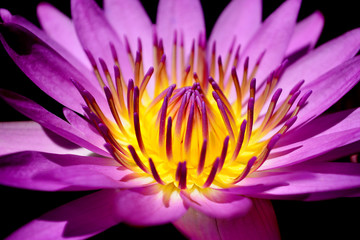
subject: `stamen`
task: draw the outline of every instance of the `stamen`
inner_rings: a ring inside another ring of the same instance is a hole
[[[176,172],[176,181],[180,182],[179,183],[179,188],[182,189],[186,189],[187,177],[187,172],[186,161],[182,162],[179,162],[178,165]]]
[[[132,79],[130,79],[128,83],[127,99],[128,117],[131,122],[133,121],[133,117],[134,103],[134,99],[133,95],[134,91],[134,83]]]
[[[220,156],[219,163],[218,172],[220,172],[224,164],[227,153],[229,140],[229,136],[228,136],[224,139],[222,151]]]
[[[257,157],[255,156],[251,158],[248,162],[245,168],[240,175],[236,178],[234,180],[233,184],[235,184],[239,182],[245,178],[250,172],[251,169],[253,165],[257,159]]]
[[[84,50],[91,64],[95,75],[98,81],[101,88],[104,88],[105,85],[103,80],[101,76],[95,60],[95,59],[89,50],[85,49]]]
[[[173,157],[172,148],[172,118],[170,117],[168,117],[167,125],[166,138],[166,152],[168,160],[171,161]]]
[[[216,93],[217,92],[213,92],[213,96],[216,102],[224,123],[229,133],[232,140],[234,140],[234,135],[229,119],[222,102],[220,98]]]
[[[211,57],[210,72],[210,77],[215,77],[215,72],[216,56],[216,42],[214,41],[212,46]]]
[[[137,50],[136,54],[135,63],[134,73],[135,85],[138,86],[140,85],[140,79],[141,75],[140,77],[141,67],[142,59],[141,55]]]
[[[201,150],[200,155],[197,171],[197,173],[199,176],[202,172],[203,171],[206,157],[207,145],[207,139],[204,139]]]
[[[218,59],[218,65],[219,79],[219,83],[220,89],[224,89],[224,70],[223,68],[221,56],[219,56]]]
[[[258,157],[258,159],[253,166],[250,172],[253,172],[257,170],[265,161],[269,155],[270,152],[273,148],[279,139],[280,139],[281,135],[282,134],[275,134],[270,140],[266,147],[265,148]]]
[[[166,116],[168,104],[168,98],[169,97],[165,96],[163,103],[159,112],[160,117],[159,126],[159,145],[162,146],[163,146],[165,135],[165,130]]]
[[[128,169],[130,169],[132,168],[130,164],[126,161],[125,162],[123,158],[125,158],[117,151],[116,151],[112,144],[106,143],[105,142],[104,146],[106,149],[116,161],[117,161],[124,167]]]
[[[245,144],[243,145],[247,146],[250,140],[252,132],[253,124],[254,105],[254,98],[250,98],[248,101],[247,119],[247,122],[245,134]]]
[[[114,72],[116,83],[117,94],[116,94],[118,97],[120,108],[121,109],[116,109],[119,111],[124,114],[125,111],[126,113],[126,108],[124,98],[124,93],[123,86],[125,86],[125,84],[119,68],[118,66],[114,66]]]
[[[176,73],[177,67],[176,68],[177,64],[177,32],[175,29],[174,34],[173,40],[172,55],[172,72],[171,70],[172,77],[172,81],[175,85],[177,81],[177,71]]]
[[[138,143],[140,149],[144,155],[147,155],[145,149],[143,141],[141,134],[140,124],[139,120],[139,116],[137,112],[135,112],[134,115],[134,124],[135,132]]]
[[[190,101],[190,112],[188,116],[187,126],[185,135],[185,139],[184,143],[185,151],[188,158],[190,154],[190,152],[191,142],[193,126],[195,104],[194,106],[194,100],[195,96],[193,95],[192,94]]]
[[[217,172],[218,170],[220,159],[218,158],[217,157],[213,164],[212,168],[205,183],[204,182],[203,188],[206,188],[210,186],[214,180]]]
[[[139,168],[145,172],[145,173],[149,173],[149,170],[147,168],[140,159],[135,150],[133,146],[132,145],[128,145],[128,148],[130,152],[133,159]]]
[[[231,161],[237,160],[236,159],[241,149],[243,142],[245,134],[246,127],[247,125],[247,121],[244,119],[240,127],[240,129],[238,137],[235,148],[234,152],[232,156]]]
[[[235,88],[237,96],[236,101],[237,111],[235,111],[239,114],[241,114],[242,102],[242,97],[241,90],[240,86],[239,81],[236,70],[236,67],[233,67],[232,70],[232,78]]]
[[[207,139],[209,136],[209,131],[207,115],[205,102],[203,100],[201,103],[201,109],[202,125],[202,129],[203,139]]]
[[[127,35],[124,35],[125,47],[128,54],[128,57],[133,69],[135,69],[135,62],[131,49],[128,39],[126,36]]]
[[[104,88],[105,94],[107,98],[110,109],[114,118],[122,133],[127,137],[128,137],[128,135],[121,121],[120,116],[119,116],[114,103],[113,96],[110,91],[109,88],[105,87]]]
[[[152,67],[150,67],[146,73],[140,85],[140,99],[142,99],[142,97],[145,91],[151,77],[154,71],[154,68]]]
[[[155,180],[160,184],[165,185],[165,184],[161,178],[160,177],[157,171],[153,161],[150,157],[149,159],[149,164],[151,172]]]

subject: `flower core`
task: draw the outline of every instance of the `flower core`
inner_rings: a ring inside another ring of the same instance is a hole
[[[198,43],[193,42],[190,53],[186,56],[182,36],[179,43],[175,32],[172,50],[172,60],[170,65],[166,60],[162,40],[154,37],[153,45],[154,67],[150,67],[146,72],[143,66],[141,40],[138,41],[138,50],[134,56],[125,37],[128,55],[134,71],[134,78],[126,82],[122,75],[115,46],[109,43],[114,62],[114,74],[110,73],[103,59],[98,59],[98,63],[90,52],[86,51],[100,85],[104,90],[112,116],[106,116],[90,93],[75,81],[73,82],[83,97],[87,105],[84,109],[89,120],[106,141],[105,147],[121,166],[131,170],[136,177],[150,178],[162,185],[171,185],[180,189],[205,188],[212,186],[223,188],[231,187],[261,166],[267,158],[274,145],[296,120],[298,112],[305,104],[311,92],[304,93],[295,107],[291,108],[300,94],[299,90],[304,81],[301,81],[293,87],[286,99],[278,104],[282,89],[276,89],[276,85],[286,65],[285,61],[270,74],[258,90],[256,84],[256,73],[266,52],[264,51],[258,58],[253,69],[249,69],[249,58],[245,58],[243,66],[239,66],[240,46],[235,47],[233,43],[230,48],[223,64],[222,57],[216,57],[216,43],[212,47],[209,64],[206,59],[205,36],[200,34]],[[240,79],[237,72],[240,68],[242,75]],[[152,80],[154,87],[148,86]]]

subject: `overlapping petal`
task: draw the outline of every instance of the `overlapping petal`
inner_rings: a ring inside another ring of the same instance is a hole
[[[223,219],[212,218],[196,210],[190,208],[186,214],[180,219],[174,222],[174,226],[191,239],[198,240],[223,240],[240,239],[253,240],[260,239],[273,240],[280,239],[280,236],[277,225],[276,217],[270,201],[266,200],[253,199],[253,205],[251,209],[247,214],[248,215],[233,218]]]
[[[355,163],[344,163],[330,162],[328,163],[305,163],[284,168],[279,168],[273,171],[269,170],[269,171],[258,172],[254,174],[242,181],[239,188],[232,189],[233,192],[237,192],[239,194],[244,194],[248,196],[260,198],[279,199],[288,199],[308,201],[316,201],[340,197],[349,196],[359,191],[360,187],[360,165]],[[263,191],[259,191],[249,188],[249,186],[257,186],[260,185],[268,186],[275,185],[275,186]],[[246,187],[242,189],[243,185]]]
[[[50,37],[70,53],[74,55],[77,59],[90,69],[91,67],[90,63],[88,59],[83,50],[78,38],[73,24],[71,20],[66,16],[50,4],[46,3],[40,3],[37,8],[37,15],[42,28],[46,33]]]
[[[59,207],[43,215],[22,227],[9,236],[7,239],[14,240],[28,239],[36,236],[36,238],[40,240],[51,239],[82,239],[90,237],[99,233],[121,222],[121,218],[117,214],[115,210],[116,202],[116,197],[118,193],[116,190],[101,190],[101,191],[91,194]]]
[[[0,133],[1,137],[0,142],[0,155],[6,155],[12,153],[24,151],[37,151],[61,154],[91,155],[89,154],[93,153],[83,148],[82,148],[66,139],[42,127],[37,122],[26,121],[28,122],[6,122],[0,123]]]

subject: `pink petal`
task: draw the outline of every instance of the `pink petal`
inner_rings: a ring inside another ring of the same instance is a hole
[[[244,50],[252,37],[261,25],[262,11],[262,5],[261,1],[257,0],[235,0],[230,2],[217,20],[213,29],[210,36],[208,43],[208,47],[210,52],[214,42],[217,43],[216,47],[217,55],[221,55],[223,59],[227,56],[230,47],[235,36],[236,40],[235,46],[240,45]]]
[[[0,95],[5,101],[18,111],[41,125],[46,128],[64,138],[78,145],[88,149],[96,153],[106,156],[111,156],[103,148],[104,141],[101,137],[97,137],[93,139],[89,139],[80,131],[73,127],[69,124],[43,108],[34,102],[26,98],[14,93],[5,90],[1,90]]]
[[[251,209],[252,203],[250,199],[242,196],[237,196],[232,194],[228,194],[220,191],[214,190],[208,190],[211,192],[200,192],[196,190],[188,193],[186,192],[182,192],[182,197],[185,203],[190,207],[195,209],[200,212],[201,212],[210,217],[219,218],[221,219],[226,218],[230,218],[234,217],[243,216]]]
[[[142,59],[144,63],[145,72],[149,67],[153,66],[153,56],[152,58],[153,46],[152,42],[153,36],[153,25],[150,19],[141,4],[139,0],[104,0],[104,12],[106,17],[120,39],[126,36],[129,42],[133,55],[138,49],[138,38],[142,39],[141,40],[142,46]]]
[[[289,55],[304,48],[311,49],[315,46],[316,43],[319,38],[324,25],[324,16],[318,10],[311,15],[304,19],[296,25],[294,32],[286,52],[286,55]]]
[[[113,44],[119,57],[119,61],[124,78],[127,80],[131,77],[131,70],[127,54],[124,47],[115,32],[106,19],[103,12],[93,0],[71,0],[71,8],[72,16],[76,31],[83,48],[91,52],[95,59],[101,58],[105,60],[108,68],[112,69],[115,64],[111,51],[110,44]]]
[[[243,67],[246,57],[249,57],[249,67],[251,73],[259,56],[265,51],[266,51],[256,75],[257,83],[261,84],[270,73],[272,71],[281,64],[295,27],[297,15],[299,10],[301,1],[297,0],[287,0],[279,8],[268,17],[252,38],[242,54],[242,58],[239,65],[239,75],[242,77]]]
[[[114,190],[103,190],[86,196],[59,207],[47,213],[27,224],[12,234],[7,238],[10,240],[20,240],[32,238],[36,235],[36,239],[84,239],[97,234],[119,223],[121,220],[114,210],[116,206],[116,200],[117,192]]]
[[[303,79],[305,80],[305,86],[311,83],[325,73],[349,59],[353,57],[358,51],[360,47],[360,29],[356,29],[346,33],[341,36],[330,41],[322,45],[300,59],[295,63],[290,66],[286,70],[278,83],[278,87],[283,89],[283,92],[286,94],[290,91],[294,84]]]
[[[359,82],[360,78],[360,55],[345,62],[329,71],[310,83],[304,86],[301,90],[305,93],[312,89],[312,93],[309,98],[308,102],[302,110],[300,111],[298,120],[293,127],[297,126],[305,122],[318,116],[335,103],[342,97]]]
[[[258,199],[253,199],[253,206],[247,215],[228,219],[220,219],[212,218],[202,213],[191,208],[188,211],[183,217],[173,223],[176,228],[189,238],[195,240],[230,240],[234,239],[255,240],[260,239],[273,240],[280,239],[280,234],[279,232],[275,214],[270,201]]]
[[[355,163],[342,163],[331,162],[327,163],[306,163],[285,168],[280,168],[275,171],[269,171],[257,172],[246,178],[239,184],[239,188],[235,189],[231,191],[253,197],[275,199],[292,199],[310,201],[315,201],[341,197],[351,196],[354,194],[358,194],[360,190],[360,165]],[[274,185],[276,186],[263,191],[251,191],[251,186],[256,186],[260,184],[263,185]],[[244,188],[250,191],[246,192],[242,191],[243,186]]]
[[[40,3],[37,8],[37,15],[42,28],[51,38],[65,49],[70,53],[74,55],[77,59],[90,69],[92,68],[89,61],[83,50],[81,45],[76,34],[74,26],[71,20],[65,15],[59,11],[49,3]]]
[[[172,57],[172,46],[174,39],[174,31],[176,31],[179,39],[183,36],[186,61],[190,52],[193,41],[197,44],[200,33],[205,34],[205,25],[201,5],[199,0],[184,0],[180,1],[174,0],[160,0],[159,2],[156,21],[156,28],[158,37],[162,39],[164,44],[164,49],[167,59],[168,69],[171,69]]]
[[[5,17],[4,10],[0,11],[3,21],[0,39],[6,50],[11,57],[21,69],[36,85],[53,98],[62,104],[78,112],[83,112],[80,103],[84,103],[78,91],[70,80],[71,78],[75,80],[86,87],[89,92],[96,98],[100,106],[107,106],[104,96],[100,94],[96,88],[88,81],[94,78],[87,75],[90,73],[87,69],[84,70],[76,62],[66,51],[59,46],[38,29],[20,17],[16,16],[11,16]],[[80,72],[78,69],[83,70]]]
[[[140,226],[146,226],[157,225],[171,222],[180,218],[186,211],[185,207],[182,200],[176,191],[173,192],[169,202],[165,201],[165,195],[169,193],[166,189],[161,189],[159,185],[156,185],[120,191],[116,200],[117,204],[116,209],[117,214],[128,224]]]
[[[83,148],[81,148],[75,144],[67,140],[48,130],[43,128],[37,123],[28,121],[29,122],[4,122],[0,123],[0,155],[4,155],[16,152],[25,151],[39,151],[52,153],[63,154],[89,155],[91,152]]]
[[[120,171],[114,160],[97,157],[85,157],[73,155],[61,155],[38,152],[22,152],[1,157],[0,180],[1,184],[14,187],[36,190],[50,191],[69,190],[90,190],[104,188],[118,188],[123,186],[119,180],[128,172]]]
[[[276,147],[272,152],[267,160],[260,169],[263,170],[271,169],[291,165],[315,158],[324,154],[332,150],[352,143],[360,140],[360,109],[349,110],[321,117],[312,121],[303,127],[291,131],[282,138],[280,140]]]

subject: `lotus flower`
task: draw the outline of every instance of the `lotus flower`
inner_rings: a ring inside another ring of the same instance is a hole
[[[26,20],[1,9],[1,41],[9,55],[26,75],[42,90],[64,106],[65,120],[49,112],[31,100],[7,90],[1,90],[1,97],[18,111],[35,122],[1,123],[1,146],[0,183],[7,186],[44,191],[72,191],[99,190],[86,196],[59,207],[34,220],[10,235],[8,239],[68,239],[87,238],[121,222],[137,226],[149,226],[171,223],[186,236],[192,239],[279,239],[280,235],[270,199],[283,199],[312,201],[344,197],[358,197],[360,187],[360,164],[330,161],[359,151],[360,129],[360,109],[353,109],[326,115],[322,114],[356,84],[360,78],[360,57],[356,55],[360,46],[360,29],[353,30],[314,49],[323,25],[322,14],[316,12],[300,22],[296,23],[300,0],[287,0],[261,23],[261,0],[234,0],[224,9],[207,41],[200,2],[192,0],[160,0],[158,9],[157,22],[154,26],[137,0],[104,0],[104,11],[93,0],[71,0],[72,20],[47,3],[38,5],[38,15],[43,31]]]

